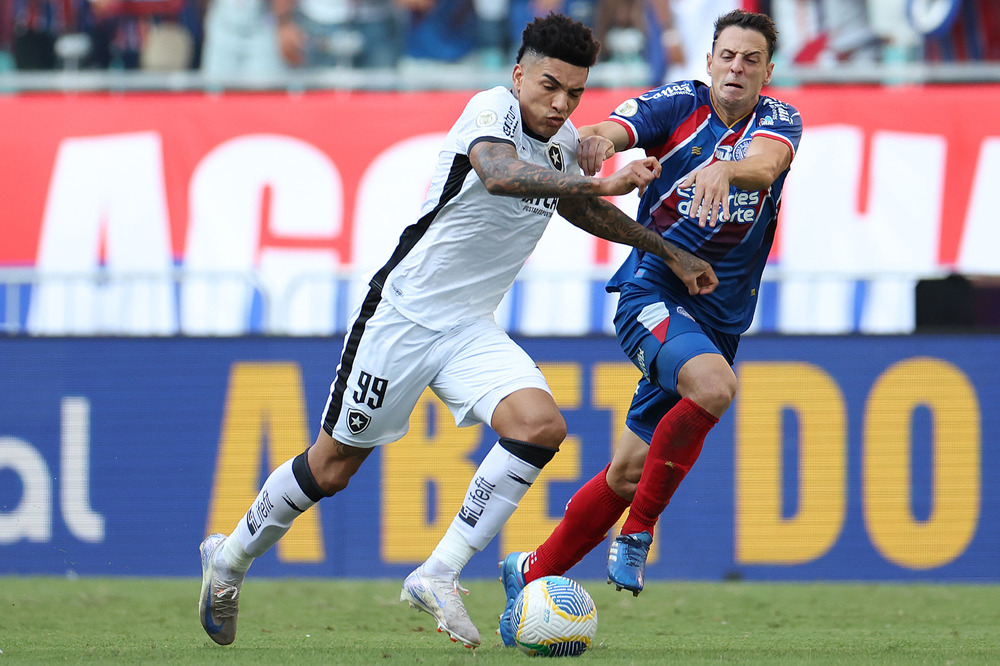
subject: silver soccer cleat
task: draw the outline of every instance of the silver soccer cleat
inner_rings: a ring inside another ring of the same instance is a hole
[[[469,593],[459,583],[457,577],[433,576],[425,574],[418,568],[409,574],[403,584],[399,600],[408,602],[411,607],[431,614],[437,621],[438,632],[447,632],[453,642],[460,642],[469,648],[478,647],[481,643],[479,631],[471,620],[458,592]]]
[[[225,534],[217,533],[209,536],[201,543],[200,547],[203,578],[199,603],[199,613],[202,625],[209,637],[218,644],[225,645],[233,643],[236,634],[238,610],[238,598],[246,572],[234,572],[224,565],[217,562],[214,555],[226,538]]]

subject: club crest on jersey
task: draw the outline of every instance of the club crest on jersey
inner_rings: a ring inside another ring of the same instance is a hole
[[[555,170],[560,171],[564,171],[564,162],[560,144],[556,143],[551,143],[547,149],[547,155],[550,163]]]
[[[744,159],[747,153],[751,142],[751,138],[746,138],[741,140],[733,147],[732,160],[737,161]]]
[[[367,429],[371,422],[371,417],[359,409],[353,408],[349,408],[347,416],[347,425],[348,429],[352,434],[357,435]]]

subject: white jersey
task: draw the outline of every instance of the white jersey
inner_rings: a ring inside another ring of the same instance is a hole
[[[468,156],[472,145],[481,140],[511,143],[522,161],[564,172],[582,173],[577,163],[578,131],[568,120],[547,143],[525,134],[518,101],[507,88],[498,87],[475,94],[446,137],[419,221],[405,230],[387,268],[389,272],[382,289],[383,297],[410,320],[433,330],[443,331],[475,318],[492,315],[540,238],[557,207],[558,198],[525,198],[490,195],[474,170]]]

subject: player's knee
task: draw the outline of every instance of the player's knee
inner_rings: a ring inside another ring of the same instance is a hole
[[[335,441],[331,438],[321,436],[308,453],[308,460],[309,470],[316,484],[325,497],[331,496],[347,488],[351,478],[372,450],[345,445]]]
[[[617,469],[613,466],[608,469],[606,476],[606,480],[609,487],[612,491],[620,497],[630,502],[633,500],[638,484],[638,474],[633,478],[628,474],[628,470],[622,469]]]
[[[567,435],[567,428],[565,420],[559,412],[555,411],[544,415],[530,424],[525,424],[530,434],[524,440],[540,446],[557,449]]]
[[[525,415],[515,423],[510,424],[501,435],[548,448],[557,449],[566,436],[567,432],[566,423],[559,411],[554,409],[535,412],[529,415]]]
[[[738,386],[737,377],[727,365],[725,368],[701,373],[678,385],[678,390],[681,395],[693,401],[706,410],[717,416],[721,416],[730,406],[735,397]]]
[[[318,471],[314,470],[313,473],[317,484],[326,496],[330,496],[342,491],[348,486],[350,479],[350,475],[345,475],[334,466],[325,466]]]
[[[644,442],[640,442],[641,446],[628,446],[620,444],[606,473],[606,480],[608,485],[618,496],[631,502],[634,497],[641,475],[645,457],[648,447]]]

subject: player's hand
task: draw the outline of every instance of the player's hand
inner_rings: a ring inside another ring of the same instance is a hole
[[[630,162],[624,167],[610,176],[602,180],[601,196],[614,196],[627,194],[633,190],[638,189],[640,197],[650,183],[661,174],[661,165],[655,157],[646,157],[642,159]]]
[[[590,135],[582,138],[578,146],[578,163],[586,175],[593,176],[599,172],[605,160],[609,159],[615,152],[615,147],[611,140],[599,135]]]
[[[691,200],[691,217],[697,217],[700,227],[710,226],[714,228],[719,221],[725,222],[730,219],[729,197],[730,191],[730,177],[728,171],[727,163],[723,161],[718,161],[690,174],[679,186],[682,190],[694,186],[694,193]]]
[[[668,264],[677,277],[682,280],[691,296],[711,294],[720,283],[712,266],[706,261],[677,247],[675,257]]]

